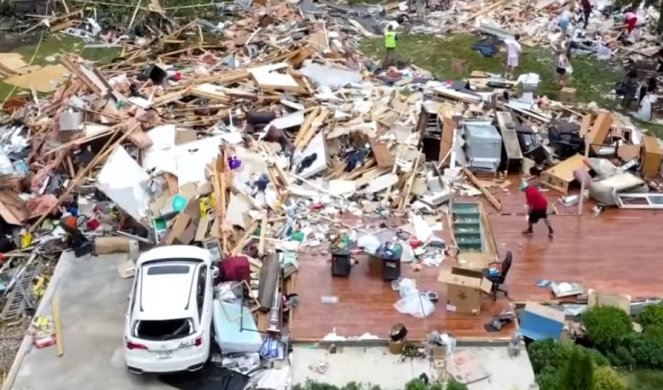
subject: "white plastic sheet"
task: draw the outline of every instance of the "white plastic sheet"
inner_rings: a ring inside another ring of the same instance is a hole
[[[416,283],[414,280],[405,278],[399,284],[399,291],[401,298],[394,305],[395,309],[401,313],[411,315],[416,318],[425,318],[432,314],[435,310],[435,306],[425,295],[421,294],[416,287]]]

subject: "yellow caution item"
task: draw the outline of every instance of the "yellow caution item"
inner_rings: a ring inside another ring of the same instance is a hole
[[[391,49],[396,48],[396,32],[392,31],[386,31],[384,35],[384,42],[385,48]]]
[[[21,249],[27,248],[27,247],[31,246],[33,241],[33,237],[32,233],[26,230],[27,231],[22,232],[21,237]]]

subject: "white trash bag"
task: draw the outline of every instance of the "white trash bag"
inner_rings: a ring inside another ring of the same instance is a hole
[[[394,304],[395,309],[404,314],[408,314],[413,316],[416,318],[424,318],[429,316],[435,311],[435,307],[425,294],[420,293],[418,289],[416,289],[416,284],[414,280],[410,279],[403,279],[399,285],[399,292],[402,298]]]

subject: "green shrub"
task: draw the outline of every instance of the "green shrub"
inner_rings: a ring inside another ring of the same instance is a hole
[[[583,349],[588,353],[591,358],[593,363],[594,363],[594,366],[598,367],[609,366],[610,362],[606,356],[605,356],[599,351],[595,349],[591,348],[587,348],[581,347],[577,347]]]
[[[428,390],[428,386],[425,382],[418,378],[416,378],[407,383],[405,389],[408,390]]]
[[[595,366],[607,366],[611,362],[598,350],[575,345],[570,343],[560,342],[550,339],[546,339],[531,343],[528,348],[528,352],[534,372],[538,374],[546,369],[558,370],[564,367],[574,349],[580,349],[588,353]]]
[[[432,384],[428,384],[424,383],[421,379],[417,378],[407,383],[405,389],[408,390],[442,390],[443,388],[446,390],[467,390],[467,386],[463,384],[453,381],[447,384],[445,389],[442,385],[436,383]]]
[[[663,324],[653,324],[644,329],[644,333],[647,337],[661,346],[663,346]]]
[[[609,367],[599,367],[594,370],[593,377],[594,386],[592,390],[628,390],[628,387],[626,379],[620,375],[613,369]]]
[[[372,385],[365,386],[360,383],[351,382],[341,387],[325,383],[315,381],[311,380],[307,380],[304,384],[298,384],[293,387],[293,390],[370,390],[380,390],[380,386]]]
[[[650,326],[657,325],[663,325],[663,302],[658,304],[650,305],[646,306],[643,310],[639,317],[639,322],[641,326],[645,329]]]
[[[468,387],[464,384],[462,384],[460,383],[455,381],[448,384],[445,390],[468,390]]]
[[[560,390],[560,370],[546,369],[536,375],[536,381],[539,386],[540,390]]]
[[[561,373],[560,380],[560,389],[569,390],[588,390],[593,388],[593,363],[589,354],[585,351],[579,348],[575,348]]]
[[[546,369],[556,370],[564,366],[574,348],[573,344],[558,342],[552,339],[545,339],[543,340],[535,341],[530,344],[528,348],[528,352],[533,369],[536,375]]]
[[[663,369],[663,347],[645,334],[632,333],[622,339],[620,346],[616,348],[615,352],[608,355],[611,364],[617,367],[621,367],[630,369],[635,368],[640,368]]]
[[[583,315],[583,322],[587,330],[587,334],[590,340],[598,349],[606,352],[614,350],[622,338],[632,332],[632,325],[630,317],[623,311],[614,307],[601,306],[588,309]]]

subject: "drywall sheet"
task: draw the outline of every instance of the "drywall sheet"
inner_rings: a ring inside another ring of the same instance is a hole
[[[157,169],[177,176],[180,188],[188,183],[199,183],[205,179],[205,171],[206,165],[212,163],[219,153],[219,146],[222,136],[217,136],[175,146],[175,136],[176,130],[174,125],[165,125],[156,128],[148,132],[148,136],[154,143],[152,147],[145,152],[143,163],[143,168],[148,171],[152,169]]]
[[[149,180],[149,176],[131,156],[127,152],[124,147],[119,146],[111,155],[104,165],[97,178],[97,188],[112,200],[124,211],[138,221],[148,216],[149,204],[152,198],[144,186]]]

